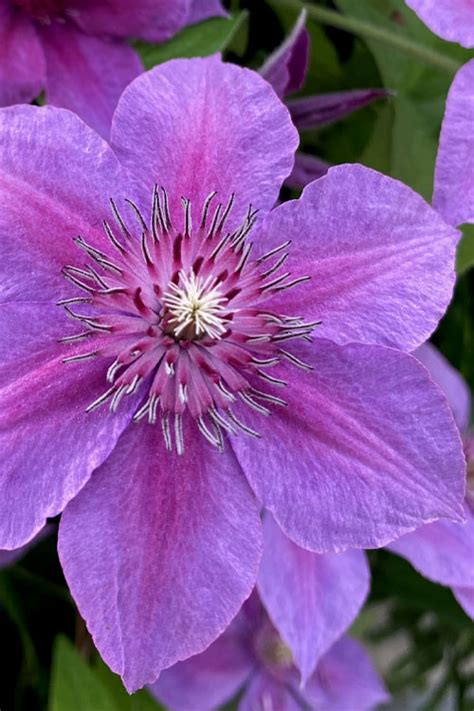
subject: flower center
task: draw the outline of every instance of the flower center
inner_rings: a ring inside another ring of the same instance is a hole
[[[206,279],[196,276],[191,268],[189,277],[181,270],[179,285],[170,282],[168,291],[162,299],[165,306],[165,317],[169,325],[170,331],[177,339],[192,340],[205,336],[218,340],[226,331],[224,306],[227,301],[220,288],[215,285],[215,278],[212,274]]]
[[[172,224],[167,191],[154,187],[150,222],[146,220],[136,204],[127,199],[128,210],[133,211],[136,227],[127,225],[115,203],[111,200],[115,226],[104,220],[104,229],[110,243],[107,253],[89,244],[81,237],[75,237],[75,244],[86,253],[89,262],[84,268],[66,264],[63,270],[65,278],[84,293],[60,301],[68,316],[84,325],[80,333],[60,339],[74,352],[63,359],[66,364],[91,358],[103,358],[107,366],[106,379],[109,387],[86,409],[90,412],[107,402],[114,413],[123,397],[133,395],[141,398],[134,416],[134,421],[147,420],[151,425],[160,420],[166,447],[183,453],[183,417],[191,418],[208,441],[219,449],[223,448],[225,434],[243,433],[259,437],[241,418],[240,411],[250,408],[265,416],[271,414],[269,406],[286,406],[285,400],[267,391],[269,386],[285,387],[286,381],[269,374],[268,369],[283,361],[304,369],[311,368],[285,347],[295,339],[308,339],[316,323],[305,323],[298,317],[277,314],[266,306],[271,295],[297,286],[309,277],[292,278],[282,268],[287,256],[288,241],[252,261],[248,236],[256,220],[256,212],[250,208],[242,224],[230,231],[226,227],[233,209],[234,197],[212,208],[217,193],[211,193],[203,204],[199,220],[194,226],[190,200],[183,199],[183,224],[177,228]]]
[[[284,643],[276,630],[270,622],[266,621],[254,636],[254,647],[257,658],[267,671],[273,675],[280,678],[286,676],[293,666],[293,659],[291,651],[288,646]]]

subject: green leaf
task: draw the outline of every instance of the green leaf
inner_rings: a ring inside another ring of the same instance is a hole
[[[446,43],[431,32],[406,5],[404,0],[367,0],[363,3],[358,0],[336,0],[336,5],[348,18],[348,26],[353,23],[353,31],[363,37],[373,52],[387,86],[408,91],[417,85],[426,69],[439,71],[446,83],[450,82],[456,70],[474,54],[454,44]]]
[[[430,203],[432,194],[434,169],[437,151],[437,141],[428,129],[416,102],[399,95],[394,103],[394,121],[392,139],[391,175],[409,185],[418,192]]]
[[[470,224],[462,226],[463,236],[460,241],[457,253],[457,270],[459,274],[474,266],[474,225]]]
[[[67,638],[61,636],[56,639],[53,657],[53,670],[50,690],[49,711],[161,711],[162,707],[155,702],[146,690],[141,690],[130,696],[123,686],[120,678],[116,675],[97,657],[91,665],[87,664]]]
[[[97,677],[108,690],[114,701],[114,709],[117,711],[161,711],[162,707],[155,701],[147,691],[143,689],[138,691],[131,695],[126,692],[119,676],[113,673],[106,665],[98,655],[93,664],[94,671]]]
[[[188,26],[167,42],[157,45],[151,45],[143,43],[137,43],[136,45],[146,69],[149,69],[168,60],[180,57],[203,57],[224,51],[229,45],[247,20],[248,12],[242,11],[238,15],[228,18],[213,18],[199,24]]]
[[[66,637],[60,636],[55,641],[53,656],[53,665],[49,704],[49,711],[110,711],[116,711],[116,707],[110,694],[97,676],[80,656],[71,643]]]

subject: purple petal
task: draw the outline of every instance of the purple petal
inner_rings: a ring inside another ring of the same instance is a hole
[[[330,164],[315,156],[303,153],[298,151],[295,156],[295,162],[292,172],[285,182],[288,187],[296,189],[302,189],[311,182],[324,176],[330,168]]]
[[[256,495],[273,514],[281,527],[296,543],[316,552],[340,551],[349,548],[371,548],[381,546],[424,523],[444,516],[463,521],[465,464],[460,438],[444,396],[432,382],[425,369],[412,357],[391,349],[354,344],[341,347],[319,338],[297,354],[314,369],[291,379],[283,395],[289,406],[275,412],[267,419],[248,410],[244,420],[263,435],[261,440],[249,442],[249,438],[233,438],[233,447]]]
[[[2,357],[0,367],[0,386],[4,386],[18,378],[22,377],[60,354],[58,339],[78,332],[71,319],[67,319],[63,310],[53,303],[15,302],[0,303],[0,329],[2,348]]]
[[[61,354],[53,360],[46,361],[38,368],[21,374],[17,379],[1,390],[1,425],[0,446],[3,462],[0,484],[0,548],[16,548],[28,541],[44,526],[46,518],[57,515],[84,485],[95,468],[99,466],[111,452],[119,436],[130,419],[137,402],[124,405],[116,415],[111,415],[106,408],[91,415],[84,411],[104,390],[105,372],[95,361],[87,363],[63,364]]]
[[[433,201],[434,206],[450,224],[457,225],[474,222],[474,58],[460,69],[456,75],[448,95],[445,113],[441,131],[436,167]],[[472,35],[474,40],[474,6],[472,7],[473,25]]]
[[[474,621],[474,588],[453,587],[453,592],[456,598],[459,603],[463,608],[467,615],[471,617]]]
[[[369,571],[364,553],[359,550],[351,550],[343,553],[319,555],[297,547],[282,531],[269,514],[264,519],[264,550],[258,580],[259,595],[282,638],[291,650],[294,661],[301,673],[303,684],[312,675],[320,658],[354,621],[364,602],[369,588]]]
[[[74,20],[87,34],[106,35],[122,38],[139,38],[153,42],[161,42],[168,39],[178,31],[187,21],[191,0],[136,0],[132,2],[125,0],[81,0],[80,9],[75,11]]]
[[[471,398],[469,387],[459,371],[458,372],[436,348],[427,342],[418,348],[413,355],[429,370],[432,377],[442,390],[446,396],[457,424],[461,432],[467,429],[470,420]]]
[[[187,17],[186,24],[195,24],[197,23],[213,17],[225,17],[227,14],[222,5],[221,0],[191,0],[191,6]]]
[[[290,100],[287,103],[294,125],[300,130],[323,126],[334,122],[382,98],[386,98],[392,94],[385,89],[364,89],[311,96]]]
[[[263,252],[281,243],[283,239],[292,239],[288,269],[294,278],[308,274],[312,280],[309,285],[283,292],[267,304],[273,310],[322,320],[318,333],[340,344],[355,341],[386,345],[412,350],[426,340],[435,327],[450,301],[455,277],[454,268],[455,249],[459,233],[445,224],[438,215],[421,197],[399,182],[359,165],[345,165],[331,168],[326,176],[307,186],[300,200],[283,204],[271,213],[257,238]]]
[[[30,549],[53,532],[55,527],[52,525],[46,525],[33,539],[23,546],[13,550],[0,550],[0,569],[3,569],[12,565],[19,561],[22,557],[26,555]]]
[[[45,62],[42,48],[33,24],[27,15],[10,3],[1,2],[0,7],[0,106],[30,101],[39,95],[45,84]]]
[[[315,673],[305,688],[304,693],[308,702],[314,704],[314,708],[320,708],[326,711],[368,711],[389,700],[389,696],[384,687],[382,680],[376,672],[370,659],[365,651],[357,642],[346,637],[336,643],[321,661]]]
[[[47,96],[50,104],[70,109],[79,116],[105,138],[109,138],[112,117],[120,96],[125,88],[144,68],[136,52],[124,42],[89,36],[67,24],[61,25],[53,23],[42,28],[41,33],[47,65]]]
[[[80,234],[90,243],[100,248],[108,243],[101,226],[102,219],[110,216],[109,196],[121,197],[119,164],[107,144],[72,113],[50,107],[17,106],[0,111],[0,231],[2,235],[1,284],[2,300],[34,301],[59,300],[68,288],[60,270],[67,264],[77,263],[78,251],[72,238]]]
[[[255,501],[230,451],[222,455],[208,445],[194,429],[185,432],[186,451],[182,457],[165,450],[160,428],[134,425],[121,438],[113,454],[62,515],[59,538],[60,558],[72,593],[99,650],[107,664],[122,677],[129,692],[155,680],[161,670],[202,651],[223,632],[250,593],[255,581],[261,550],[261,526]]]
[[[253,662],[249,649],[245,649],[240,633],[240,620],[238,616],[217,640],[203,652],[162,672],[157,682],[149,688],[151,692],[160,702],[176,711],[211,711],[228,701],[242,686],[252,670]]]
[[[474,6],[471,0],[406,0],[406,4],[419,15],[420,19],[436,34],[446,40],[458,43],[467,48],[474,47]]]
[[[301,711],[302,707],[289,688],[281,682],[265,672],[256,672],[252,678],[238,705],[238,711],[268,711]]]
[[[258,74],[231,64],[224,64],[217,56],[203,59],[173,60],[142,75],[124,92],[115,115],[112,130],[112,143],[118,156],[130,173],[130,178],[146,201],[144,208],[148,207],[152,188],[157,181],[167,189],[175,222],[182,222],[181,195],[193,200],[196,221],[206,198],[214,189],[218,191],[218,199],[226,203],[231,193],[237,194],[233,214],[239,219],[252,203],[253,208],[270,209],[276,201],[282,182],[291,170],[298,138],[286,108],[276,97],[272,89]]]
[[[441,520],[420,528],[413,532],[395,541],[388,546],[389,550],[408,559],[416,569],[429,579],[444,585],[466,587],[474,587],[474,516],[470,511],[469,507],[465,505],[466,524],[459,524]]]
[[[271,84],[278,96],[283,97],[298,90],[303,86],[307,71],[309,56],[309,35],[305,27],[306,11],[302,10],[291,32],[279,48],[270,55],[260,70],[260,74]]]

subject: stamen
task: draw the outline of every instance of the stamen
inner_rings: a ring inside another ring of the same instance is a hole
[[[110,202],[112,209],[114,217],[119,227],[122,232],[127,238],[132,239],[132,237],[122,218],[118,209],[113,199],[110,197]]]
[[[247,434],[256,438],[261,438],[260,434],[243,423],[237,418],[233,412],[229,409],[227,413],[228,418],[240,429]]]
[[[291,240],[289,240],[269,251],[257,259],[257,263],[260,263],[275,255],[282,250],[285,249],[290,246],[291,242]]]
[[[213,192],[209,194],[205,201],[202,213],[200,226],[201,230],[204,230],[207,220],[209,210],[211,202],[217,194],[217,191],[213,191]]]
[[[262,414],[267,416],[271,414],[270,410],[260,405],[254,401],[252,399],[246,392],[239,392],[239,396],[242,400],[244,402],[252,409]]]
[[[169,412],[163,412],[161,421],[162,425],[162,429],[163,437],[165,442],[165,446],[168,451],[172,451],[172,444],[170,432],[169,419]]]
[[[104,379],[108,387],[86,410],[91,412],[108,402],[112,414],[117,411],[124,396],[138,396],[147,381],[149,390],[142,395],[133,417],[134,423],[146,419],[153,427],[160,418],[165,447],[181,455],[185,452],[184,417],[191,418],[208,443],[222,452],[226,436],[243,434],[258,438],[260,434],[241,421],[230,408],[239,400],[258,414],[268,416],[275,407],[287,407],[286,400],[251,385],[255,377],[272,386],[286,386],[286,380],[268,375],[264,370],[285,361],[306,370],[313,369],[290,352],[278,348],[279,344],[294,339],[308,340],[319,321],[305,323],[301,317],[280,315],[260,308],[265,295],[294,287],[308,279],[304,276],[291,279],[290,272],[279,273],[288,257],[289,240],[256,259],[252,258],[252,244],[247,238],[257,219],[257,211],[250,206],[241,225],[224,235],[235,203],[234,193],[223,203],[215,203],[216,191],[209,193],[202,207],[200,222],[193,225],[191,201],[186,196],[181,199],[184,213],[182,231],[173,228],[166,189],[154,185],[152,195],[149,225],[138,205],[130,199],[125,200],[139,224],[132,228],[127,227],[114,201],[109,200],[116,226],[104,220],[103,225],[111,254],[89,243],[80,235],[74,238],[75,245],[86,255],[88,262],[85,266],[66,265],[61,272],[69,282],[88,294],[64,298],[58,302],[69,317],[83,324],[83,331],[59,339],[65,346],[101,336],[100,347],[94,343],[88,352],[64,357],[63,363],[79,362],[94,358],[104,358]],[[73,310],[75,304],[88,304],[86,314]],[[277,259],[263,271],[260,265],[272,257]]]
[[[125,202],[131,207],[137,218],[140,224],[141,230],[146,232],[148,230],[148,226],[139,208],[136,203],[129,199],[125,198]]]

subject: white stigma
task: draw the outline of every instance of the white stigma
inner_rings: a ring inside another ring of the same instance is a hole
[[[191,269],[189,277],[181,270],[180,275],[179,285],[170,282],[168,286],[169,291],[162,299],[171,317],[170,324],[175,324],[173,330],[175,337],[180,337],[188,327],[194,337],[199,337],[206,335],[214,339],[219,339],[226,330],[223,314],[224,305],[227,301],[218,287],[212,285],[214,279],[212,275],[205,279],[195,275]]]

